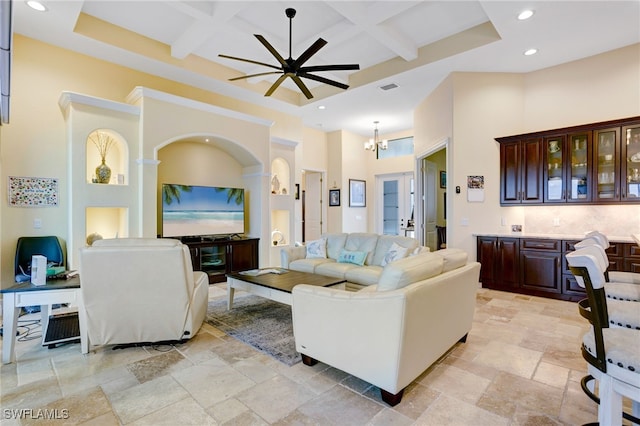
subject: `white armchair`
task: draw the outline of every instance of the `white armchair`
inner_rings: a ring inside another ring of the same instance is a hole
[[[188,340],[198,332],[206,314],[208,299],[208,281],[205,273],[193,271],[189,249],[178,240],[168,239],[126,238],[99,240],[90,247],[80,249],[80,275],[82,294],[87,321],[88,345],[124,344]]]

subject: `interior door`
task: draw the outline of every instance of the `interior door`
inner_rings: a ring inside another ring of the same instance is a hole
[[[410,222],[413,222],[414,200],[414,181],[412,172],[386,175],[377,177],[376,181],[377,189],[377,199],[382,201],[377,207],[378,211],[377,215],[378,219],[376,227],[378,233],[388,235],[401,235],[414,236],[412,228],[409,227]]]
[[[304,208],[305,212],[304,226],[305,228],[304,236],[306,241],[310,241],[319,239],[322,233],[322,173],[318,172],[311,172],[305,171],[305,196],[304,200],[305,204]]]
[[[437,166],[436,164],[425,159],[423,163],[422,172],[424,196],[423,201],[424,223],[424,241],[426,246],[430,247],[431,251],[435,251],[437,248],[437,234],[436,230],[437,218],[437,202],[436,198],[437,190],[436,185],[438,184],[436,176],[437,176]]]

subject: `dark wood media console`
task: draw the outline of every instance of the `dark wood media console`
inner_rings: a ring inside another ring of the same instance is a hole
[[[206,272],[209,278],[209,283],[214,283],[226,281],[226,274],[245,270],[254,269],[259,267],[259,238],[251,238],[231,239],[222,238],[216,239],[184,242],[190,249],[192,260],[194,270]]]

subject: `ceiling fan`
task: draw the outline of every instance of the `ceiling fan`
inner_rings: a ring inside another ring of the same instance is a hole
[[[316,75],[309,72],[359,70],[359,64],[328,65],[310,66],[304,67],[303,65],[328,42],[321,38],[315,42],[303,53],[296,60],[292,59],[291,53],[292,21],[296,14],[296,10],[292,8],[286,8],[285,13],[289,20],[289,57],[285,60],[263,36],[257,34],[253,34],[279,62],[279,66],[257,61],[227,55],[219,54],[220,57],[266,66],[278,70],[242,76],[229,79],[231,81],[272,74],[282,74],[265,93],[265,96],[270,96],[282,83],[287,77],[291,78],[308,100],[314,97],[301,79],[305,78],[323,83],[343,89],[348,89],[348,85]]]

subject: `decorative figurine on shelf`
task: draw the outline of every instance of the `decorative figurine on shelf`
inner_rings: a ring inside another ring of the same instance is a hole
[[[108,184],[111,178],[111,168],[105,163],[106,157],[115,140],[106,133],[99,131],[95,131],[88,137],[96,147],[101,158],[101,163],[95,170],[97,183]]]
[[[103,238],[102,235],[101,235],[97,233],[93,233],[89,235],[88,235],[86,240],[87,244],[87,245],[91,246],[95,241],[104,239]]]
[[[272,189],[272,194],[278,194],[280,189],[280,182],[276,174],[275,176],[275,173],[271,181]]]

